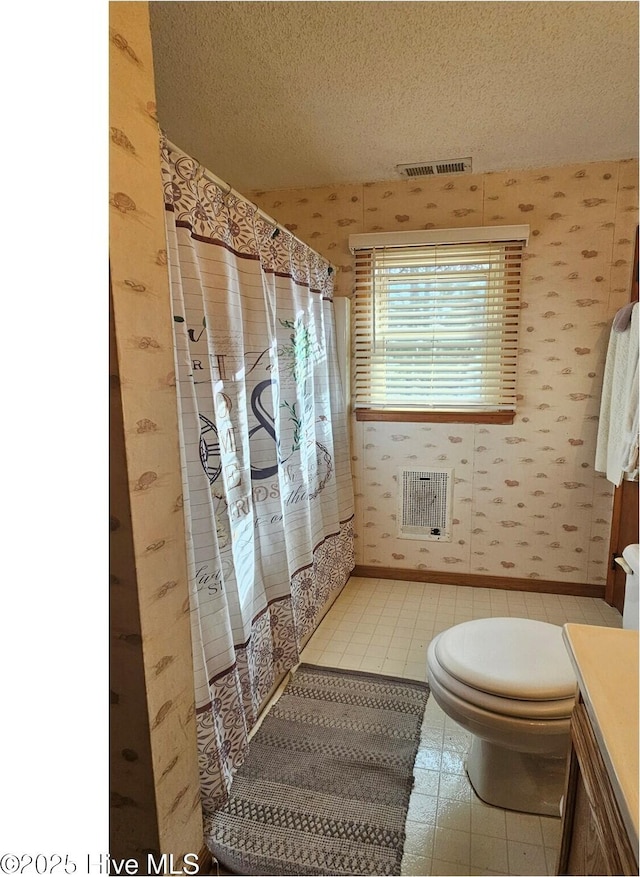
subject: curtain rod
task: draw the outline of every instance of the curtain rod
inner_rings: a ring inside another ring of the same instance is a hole
[[[300,244],[313,252],[318,252],[306,243],[298,238],[289,230],[260,208],[253,202],[244,195],[236,190],[229,184],[202,165],[202,163],[190,156],[163,134],[164,139],[167,145],[170,149],[196,161],[203,170],[203,174],[207,179],[225,190],[225,195],[231,194],[246,201],[249,201],[256,210],[259,215],[268,223],[275,226],[278,230],[284,232]],[[332,273],[336,274],[336,267],[323,256],[320,257],[328,263]]]

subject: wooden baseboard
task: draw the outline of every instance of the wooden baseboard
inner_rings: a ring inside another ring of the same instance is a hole
[[[352,573],[355,577],[380,578],[407,581],[498,589],[604,598],[605,585],[565,582],[542,579],[521,578],[474,574],[455,573],[376,566],[356,565]]]

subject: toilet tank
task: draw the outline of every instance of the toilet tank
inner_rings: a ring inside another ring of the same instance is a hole
[[[622,556],[628,567],[626,578],[625,596],[623,610],[623,621],[622,626],[626,629],[638,629],[640,625],[639,623],[640,561],[640,544],[631,544],[624,549]]]

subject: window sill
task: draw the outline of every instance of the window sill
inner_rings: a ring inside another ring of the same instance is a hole
[[[356,421],[416,422],[463,423],[474,423],[513,424],[515,416],[515,411],[491,412],[415,411],[364,409],[355,409]]]

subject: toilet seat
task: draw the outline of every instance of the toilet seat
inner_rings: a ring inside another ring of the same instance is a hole
[[[462,700],[483,710],[499,715],[532,720],[551,720],[569,718],[575,702],[576,678],[562,640],[561,628],[547,623],[517,618],[487,618],[461,623],[441,633],[430,645],[429,666],[431,674],[443,688]]]
[[[438,646],[439,638],[435,638],[430,648],[429,661],[429,673],[431,683],[436,682],[450,694],[455,696],[463,702],[495,715],[523,719],[530,721],[564,719],[569,717],[575,703],[575,678],[574,689],[570,697],[556,699],[531,701],[520,698],[510,698],[492,694],[467,685],[447,672],[438,660]]]
[[[555,625],[529,619],[507,617],[478,619],[456,625],[442,633],[435,644],[435,654],[441,667],[451,676],[467,687],[490,695],[522,701],[558,701],[575,697],[576,677],[562,639],[562,629]]]
[[[440,685],[436,676],[432,674],[430,678],[430,686],[435,699],[448,716],[474,735],[503,748],[551,756],[566,755],[567,742],[569,738],[570,716],[549,719],[529,716],[514,716],[498,713],[490,709],[486,709],[458,696]]]

